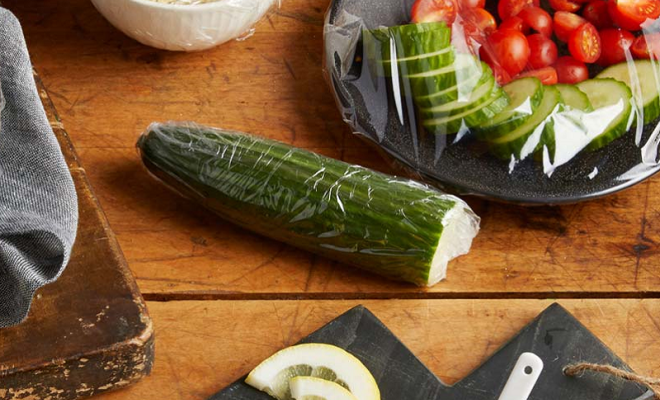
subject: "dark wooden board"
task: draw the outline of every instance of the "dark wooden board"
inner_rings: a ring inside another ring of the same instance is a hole
[[[37,76],[38,87],[51,124],[63,150],[78,191],[80,219],[77,239],[69,265],[59,281],[40,290],[37,294],[27,320],[17,327],[0,330],[0,399],[32,399],[69,400],[115,389],[132,384],[151,372],[154,353],[154,341],[152,323],[134,279],[87,179],[86,174],[47,94]]]
[[[580,361],[610,364],[621,368],[630,369],[626,365],[564,308],[555,303],[542,313],[489,359],[466,378],[451,386],[445,384],[415,357],[413,353],[380,321],[368,310],[361,306],[354,308],[304,339],[302,343],[328,343],[345,349],[360,359],[371,372],[378,383],[383,400],[407,399],[412,400],[494,400],[499,397],[520,355],[525,352],[532,352],[542,359],[545,366],[529,400],[641,400],[653,398],[652,393],[632,383],[606,375],[587,374],[578,378],[571,378],[563,375],[563,367]],[[247,385],[242,378],[214,396],[209,400],[268,400],[270,396]]]

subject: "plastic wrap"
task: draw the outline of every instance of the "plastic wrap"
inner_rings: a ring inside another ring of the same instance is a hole
[[[379,173],[356,165],[352,165],[278,142],[241,133],[205,127],[189,123],[152,124],[139,140],[138,145],[143,161],[151,173],[181,194],[197,201],[223,218],[249,230],[332,259],[389,277],[422,285],[432,285],[444,278],[448,262],[455,257],[467,253],[479,228],[479,219],[463,201],[424,184]]]
[[[132,38],[146,45],[172,51],[195,51],[207,49],[234,39],[244,39],[252,35],[255,24],[263,18],[272,8],[280,6],[281,0],[219,0],[215,1],[205,0],[92,0],[93,4],[105,18],[117,28]]]
[[[660,65],[654,55],[660,55],[660,22],[647,18],[638,30],[625,31],[628,45],[621,48],[621,58],[613,62],[611,33],[597,31],[601,54],[597,62],[584,64],[589,74],[586,81],[555,85],[570,78],[563,57],[573,56],[580,47],[557,39],[555,12],[546,0],[538,4],[550,18],[551,40],[557,48],[557,61],[549,63],[532,51],[517,73],[508,73],[518,67],[496,39],[510,30],[498,28],[502,23],[498,10],[506,0],[486,0],[484,9],[496,18],[498,31],[476,29],[473,9],[464,6],[465,0],[456,0],[456,15],[453,23],[435,22],[411,24],[413,0],[334,0],[327,14],[325,28],[325,70],[342,116],[355,132],[374,142],[397,160],[420,174],[431,183],[454,192],[525,204],[558,204],[595,198],[632,186],[659,171],[658,148],[660,125]],[[528,47],[533,49],[534,29],[524,24],[527,36],[520,34]],[[586,2],[572,2],[577,14],[588,14]],[[640,57],[638,45],[640,41],[650,48],[650,57]],[[435,7],[455,0],[428,0]]]

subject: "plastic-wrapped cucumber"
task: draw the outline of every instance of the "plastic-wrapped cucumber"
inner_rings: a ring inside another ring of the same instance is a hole
[[[478,230],[479,219],[463,201],[420,183],[387,175],[329,158],[282,143],[241,133],[210,128],[192,124],[151,124],[138,143],[143,161],[150,171],[182,194],[196,200],[222,217],[252,231],[312,252],[389,277],[422,285],[433,285],[445,277],[447,263],[452,259],[467,252]]]

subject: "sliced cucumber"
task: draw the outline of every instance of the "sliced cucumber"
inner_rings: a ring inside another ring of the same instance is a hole
[[[457,54],[455,62],[451,65],[446,66],[438,69],[430,70],[421,73],[404,76],[409,80],[412,92],[415,97],[428,96],[458,84],[456,83],[469,79],[472,75],[482,76],[486,70],[490,72],[488,67],[471,55]]]
[[[593,107],[587,95],[574,85],[562,84],[554,85],[560,92],[562,96],[563,101],[566,106],[572,109],[587,112],[593,111]]]
[[[496,156],[507,159],[513,156],[517,159],[524,159],[542,146],[543,138],[543,133],[547,125],[552,123],[550,116],[563,109],[562,99],[560,91],[552,86],[546,86],[541,103],[533,114],[524,123],[508,133],[495,139],[490,141],[492,145],[491,149]]]
[[[548,151],[547,155],[550,157],[548,166],[556,162],[564,162],[563,158],[572,158],[588,144],[588,129],[585,122],[586,116],[594,110],[588,96],[574,85],[560,84],[555,85],[561,94],[563,103],[565,107],[563,111],[556,113],[553,117],[553,123],[546,126],[543,135],[542,144],[546,146]],[[558,148],[561,154],[559,158],[556,155]],[[557,129],[562,130],[557,135]]]
[[[419,108],[420,116],[424,119],[431,119],[438,115],[443,115],[447,116],[462,113],[462,112],[475,107],[482,103],[487,101],[491,98],[496,85],[495,79],[492,75],[470,93],[468,94],[467,98],[459,99],[429,108]]]
[[[422,123],[428,132],[438,135],[445,134],[453,134],[458,132],[464,128],[469,128],[481,124],[491,118],[498,114],[508,106],[509,100],[505,92],[497,87],[491,93],[490,97],[485,101],[476,106],[455,114],[443,117],[439,117],[431,119],[423,120]]]
[[[660,117],[660,72],[654,62],[647,60],[638,60],[631,63],[626,62],[609,67],[599,74],[596,78],[613,78],[626,84],[631,90],[634,96],[636,106],[639,107],[639,111],[643,113],[644,124],[648,124]]]
[[[590,136],[594,137],[587,149],[594,150],[603,147],[627,132],[631,125],[631,118],[633,110],[633,97],[631,89],[624,82],[610,78],[602,78],[583,81],[576,86],[587,95],[595,111],[585,115],[585,125],[590,132]],[[599,130],[594,133],[594,129]]]
[[[455,60],[454,47],[447,47],[445,48],[431,53],[401,58],[397,59],[398,68],[399,74],[406,75],[418,74],[426,71],[438,69],[452,64]],[[392,60],[383,60],[382,65],[384,70],[391,76],[392,66]]]
[[[540,104],[544,94],[544,86],[540,80],[532,77],[515,80],[503,87],[510,100],[509,106],[493,119],[486,121],[475,129],[476,136],[483,140],[492,140],[506,135],[524,123],[532,116]]]
[[[420,96],[415,98],[415,102],[419,107],[428,108],[447,103],[468,95],[476,88],[480,86],[482,82],[492,77],[492,73],[488,70],[484,70],[484,74],[480,76],[476,74],[470,76],[464,80],[457,79],[457,84],[429,95]]]
[[[424,23],[396,26],[389,28],[390,36],[394,41],[397,54],[397,58],[411,57],[435,52],[442,49],[449,47],[451,43],[451,29],[447,27],[445,23],[441,22],[433,22],[431,23]],[[391,60],[391,56],[388,48],[384,54],[383,60]]]

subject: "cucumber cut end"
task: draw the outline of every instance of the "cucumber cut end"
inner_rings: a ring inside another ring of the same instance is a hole
[[[469,252],[473,240],[479,232],[480,219],[464,202],[457,202],[453,209],[449,210],[446,214],[443,220],[443,232],[436,248],[436,250],[431,262],[428,279],[427,286],[432,286],[445,279],[449,262],[456,258]]]

